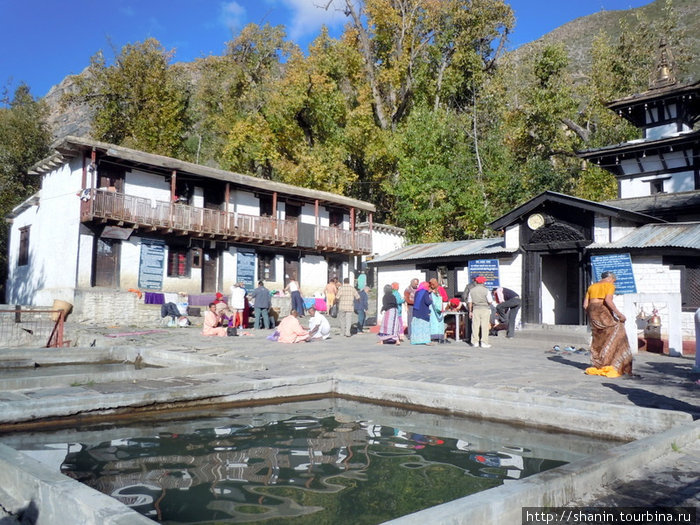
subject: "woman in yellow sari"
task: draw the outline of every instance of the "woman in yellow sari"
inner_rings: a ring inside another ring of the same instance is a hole
[[[614,273],[605,271],[601,275],[601,280],[591,285],[588,289],[583,304],[590,321],[592,332],[591,355],[592,367],[586,369],[586,373],[592,375],[602,375],[608,377],[618,377],[624,374],[632,375],[632,356],[624,325],[626,318],[617,308],[613,301],[616,277]]]

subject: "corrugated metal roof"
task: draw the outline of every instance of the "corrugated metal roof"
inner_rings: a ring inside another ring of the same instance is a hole
[[[389,253],[379,256],[367,263],[371,265],[397,261],[404,261],[447,258],[452,257],[467,257],[475,255],[482,255],[513,252],[517,249],[505,249],[504,238],[491,238],[487,239],[481,239],[409,245]]]
[[[593,243],[586,248],[590,249],[621,249],[644,248],[679,248],[700,250],[700,222],[686,222],[679,223],[647,224],[636,229],[618,241],[611,243]]]
[[[603,204],[620,208],[640,213],[651,213],[676,208],[680,210],[684,207],[695,206],[700,206],[700,190],[692,190],[692,191],[668,193],[657,193],[652,195],[604,201],[601,203]]]

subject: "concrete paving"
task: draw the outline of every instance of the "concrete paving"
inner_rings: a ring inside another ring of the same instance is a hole
[[[154,331],[132,328],[69,326],[67,330],[87,353],[106,347],[126,347],[132,349],[155,349],[184,356],[191,355],[230,364],[244,362],[251,365],[222,369],[221,373],[188,374],[188,368],[173,368],[178,376],[103,382],[91,380],[81,384],[25,389],[0,389],[0,405],[9,409],[14,405],[41,403],[45,399],[70,401],[79,398],[96,398],[104,394],[168,391],[171,400],[200,388],[213,388],[219,383],[272,380],[293,376],[331,376],[335,374],[411,382],[426,387],[468,387],[499,395],[546,398],[559,402],[589,403],[591,408],[605,410],[606,405],[670,410],[690,415],[695,420],[700,419],[700,376],[692,372],[694,358],[641,353],[636,356],[634,366],[635,377],[612,379],[585,375],[583,371],[589,364],[589,355],[580,332],[516,332],[516,338],[491,337],[492,348],[472,347],[460,341],[430,346],[412,345],[407,341],[399,345],[378,345],[376,336],[367,332],[347,338],[339,335],[337,329],[329,340],[290,346],[266,340],[270,332],[249,330],[237,338],[202,337],[196,327],[170,328]],[[696,476],[700,468],[700,442],[697,436],[686,445],[670,448],[641,469],[628,472],[572,504],[641,506],[676,501],[684,505],[697,505],[700,492]],[[680,495],[675,499],[651,499],[645,485],[666,494]],[[27,349],[25,357],[31,358],[32,351]]]

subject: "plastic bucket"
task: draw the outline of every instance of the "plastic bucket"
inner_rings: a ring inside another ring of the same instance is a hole
[[[59,300],[54,300],[52,310],[62,310],[64,313],[64,319],[72,310],[73,305],[67,301]],[[53,322],[58,321],[59,317],[59,312],[55,312],[50,315]]]

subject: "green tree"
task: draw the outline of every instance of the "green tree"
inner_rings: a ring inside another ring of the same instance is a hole
[[[27,85],[22,84],[15,91],[11,100],[4,95],[0,109],[0,216],[5,217],[19,204],[34,193],[39,188],[39,177],[27,173],[31,166],[48,155],[50,148],[51,135],[46,120],[48,110],[44,102],[34,100]],[[7,253],[8,229],[3,227],[0,231],[0,290],[4,297],[4,287],[7,275]]]
[[[187,127],[186,113],[189,93],[178,82],[169,64],[173,52],[166,52],[157,40],[149,39],[141,43],[125,45],[110,67],[101,52],[93,56],[87,73],[77,77],[76,82],[78,89],[77,93],[70,95],[68,99],[88,104],[93,111],[92,132],[95,139],[163,155],[178,156],[183,153]]]

